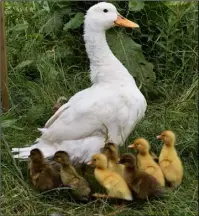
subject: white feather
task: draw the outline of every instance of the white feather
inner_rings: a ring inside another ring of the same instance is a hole
[[[133,78],[119,60],[112,53],[107,43],[105,35],[105,30],[113,26],[114,21],[117,17],[117,13],[116,9],[112,4],[103,2],[95,5],[89,9],[85,18],[84,37],[86,48],[90,62],[90,68],[91,80],[93,84],[91,87],[77,93],[65,104],[59,108],[55,114],[47,121],[44,128],[39,130],[43,133],[36,143],[29,148],[25,148],[13,149],[13,153],[18,152],[19,154],[14,157],[23,158],[27,158],[31,149],[36,148],[40,148],[46,157],[52,156],[58,150],[63,150],[68,152],[72,159],[78,157],[80,162],[89,160],[93,154],[100,152],[100,148],[104,146],[106,128],[109,133],[109,139],[118,145],[122,145],[137,123],[144,115],[147,105],[144,97],[138,88]],[[105,15],[103,11],[106,8],[110,12]]]

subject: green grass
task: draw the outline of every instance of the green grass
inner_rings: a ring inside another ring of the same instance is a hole
[[[170,191],[166,198],[160,200],[150,201],[143,204],[133,202],[132,206],[128,208],[124,208],[121,213],[115,215],[188,215],[196,215],[197,211],[198,181],[197,176],[198,172],[197,159],[197,123],[196,100],[190,100],[185,102],[180,105],[178,99],[168,101],[159,101],[148,105],[148,110],[145,118],[139,123],[127,142],[128,143],[136,137],[141,136],[145,137],[150,140],[154,152],[159,153],[162,144],[155,140],[155,136],[165,129],[171,129],[175,131],[177,135],[177,149],[183,161],[185,171],[183,183],[178,189],[173,192]],[[88,215],[90,211],[91,215],[102,213],[104,215],[116,210],[110,203],[103,201],[96,201],[86,204],[82,204],[69,202],[67,197],[54,195],[48,196],[41,195],[32,190],[28,183],[27,170],[26,163],[15,161],[11,158],[10,153],[8,148],[21,145],[32,142],[38,134],[36,130],[36,125],[32,126],[27,124],[21,119],[16,125],[24,130],[12,129],[4,132],[4,137],[10,147],[2,143],[2,176],[3,194],[2,211],[3,215],[47,215],[52,212],[63,213],[67,215]],[[128,149],[123,147],[121,152],[126,152]]]
[[[6,4],[7,45],[8,63],[10,110],[1,117],[2,122],[3,138],[1,149],[1,166],[2,176],[1,211],[3,215],[9,216],[13,215],[28,216],[44,216],[54,212],[69,215],[112,215],[127,215],[144,216],[152,215],[163,216],[167,215],[178,216],[190,216],[198,214],[198,163],[197,154],[198,132],[197,128],[198,118],[197,100],[198,82],[197,74],[198,58],[198,46],[197,35],[198,29],[196,16],[197,12],[197,5],[191,4],[169,6],[166,13],[164,3],[150,3],[141,12],[130,14],[128,19],[137,20],[141,25],[142,35],[135,36],[136,42],[142,44],[143,52],[148,60],[153,63],[157,79],[153,88],[159,92],[153,95],[146,95],[148,104],[146,116],[137,126],[121,149],[121,153],[128,152],[126,145],[137,137],[145,137],[150,141],[152,149],[155,153],[159,154],[162,144],[154,138],[163,130],[170,129],[177,134],[177,150],[184,164],[184,177],[182,185],[174,191],[169,191],[164,199],[151,200],[144,203],[133,201],[131,205],[118,211],[111,203],[103,200],[93,201],[86,204],[75,203],[69,196],[68,192],[56,192],[42,195],[34,191],[29,184],[27,166],[26,162],[15,161],[11,156],[10,148],[32,143],[39,135],[37,128],[42,127],[52,114],[52,107],[58,97],[62,95],[68,98],[80,90],[90,86],[88,71],[88,62],[86,58],[80,30],[69,32],[57,32],[46,35],[43,31],[47,17],[45,13],[40,10],[42,6],[32,2],[24,4],[15,2]],[[101,190],[92,175],[91,186],[97,190]],[[12,29],[17,23],[27,23],[19,28]],[[85,3],[79,3],[79,7],[73,6],[75,10],[83,7]],[[119,2],[118,6],[124,7],[123,2]],[[40,15],[34,16],[39,11]]]

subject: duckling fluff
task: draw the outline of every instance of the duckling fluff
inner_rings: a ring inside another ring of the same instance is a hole
[[[59,152],[56,152],[53,158],[53,160],[61,164],[61,171],[60,169],[61,179],[64,186],[69,186],[73,189],[72,193],[79,199],[87,199],[91,191],[89,185],[87,181],[76,172],[75,168],[71,165],[70,161],[69,156],[66,152],[62,151],[57,151]]]
[[[106,155],[108,163],[108,168],[109,170],[117,173],[123,177],[124,169],[124,165],[120,164],[118,164],[119,158],[119,153],[117,147],[114,143],[108,142],[108,144],[107,142],[101,152],[105,155]]]
[[[62,150],[67,152],[72,160],[78,158],[80,163],[86,162],[91,158],[93,154],[100,152],[100,148],[104,146],[105,139],[104,134],[108,128],[110,138],[116,145],[122,145],[134,128],[137,123],[144,117],[147,105],[144,97],[138,88],[134,79],[120,61],[114,56],[107,43],[105,34],[106,30],[116,25],[133,28],[139,27],[138,25],[126,19],[120,15],[114,5],[109,3],[101,2],[91,7],[86,13],[84,23],[84,39],[87,53],[90,60],[90,77],[92,82],[92,86],[77,93],[69,99],[67,103],[61,106],[51,118],[47,122],[44,128],[40,129],[42,134],[31,147],[21,148],[13,148],[12,152],[17,154],[13,157],[26,159],[33,148],[38,148],[43,152],[45,157],[50,157],[54,155],[56,151]],[[117,39],[115,42],[118,43]]]
[[[44,191],[52,189],[58,187],[62,185],[61,178],[59,173],[59,169],[55,164],[49,163],[46,161],[45,160],[42,153],[39,149],[34,149],[32,150],[31,150],[29,158],[30,158],[29,167],[29,171],[30,179],[35,189],[39,190],[40,191]]]
[[[165,181],[164,176],[159,166],[154,160],[152,156],[149,151],[150,151],[150,145],[148,141],[146,139],[142,138],[137,138],[134,142],[133,144],[128,146],[130,148],[134,148],[138,150],[137,159],[138,168],[141,170],[146,172],[156,178],[162,187],[163,186],[165,185]]]
[[[171,131],[164,131],[160,134],[162,135],[157,136],[158,139],[162,140],[164,144],[160,153],[159,160],[159,164],[166,179],[171,185],[171,187],[177,186],[181,184],[183,176],[183,166],[181,161],[175,148],[175,144],[176,140],[175,134]]]
[[[90,162],[87,163],[95,166],[94,174],[96,179],[102,187],[104,187],[107,191],[108,197],[113,198],[117,198],[127,200],[132,200],[133,198],[130,189],[129,189],[127,184],[123,178],[119,175],[118,174],[107,169],[107,159],[105,155],[103,154],[94,154]]]

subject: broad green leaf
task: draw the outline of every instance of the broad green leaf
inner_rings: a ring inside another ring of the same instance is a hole
[[[26,60],[22,62],[15,67],[15,69],[21,69],[31,64],[32,64],[33,60]]]
[[[128,6],[130,11],[139,11],[143,9],[144,7],[144,2],[143,1],[135,0],[131,0],[130,2],[129,0],[129,5]]]
[[[47,19],[46,22],[45,27],[44,25],[43,32],[47,34],[48,34],[59,31],[59,29],[60,31],[63,25],[63,23],[62,16],[63,18],[62,12],[61,14],[59,10],[57,11],[55,11],[52,16],[52,14],[49,14]]]
[[[2,128],[6,128],[10,127],[18,121],[15,119],[11,119],[13,120],[10,119],[8,120],[2,120],[1,125]]]
[[[11,128],[19,130],[23,130],[23,129],[14,125],[17,121],[16,119],[11,119],[13,120],[10,119],[8,120],[2,120],[1,123],[1,127],[4,128]]]
[[[13,27],[8,30],[11,31],[17,31],[18,32],[23,31],[28,29],[29,24],[27,23],[23,23],[21,24],[17,24]]]
[[[156,78],[153,68],[154,66],[146,60],[144,55],[142,54],[142,50],[140,45],[136,43],[128,36],[124,33],[119,31],[116,35],[116,32],[112,30],[113,31],[109,31],[107,35],[107,39],[111,49],[116,56],[124,65],[132,75],[138,81],[138,85],[143,88],[147,87],[147,89],[153,88],[153,84]]]
[[[75,13],[77,14],[72,18],[71,19],[69,22],[64,25],[64,30],[66,31],[70,29],[75,29],[80,27],[83,22],[84,18],[84,14],[80,12],[79,13]]]
[[[168,1],[164,2],[166,4],[164,5],[171,6],[179,6],[191,3],[188,1]]]
[[[48,12],[50,12],[50,9],[48,1],[43,1],[42,3],[43,9],[47,11]]]

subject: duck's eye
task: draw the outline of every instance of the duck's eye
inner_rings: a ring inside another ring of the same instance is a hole
[[[106,9],[104,9],[103,12],[106,13],[109,11]]]
[[[93,159],[93,161],[96,161],[96,159]]]

